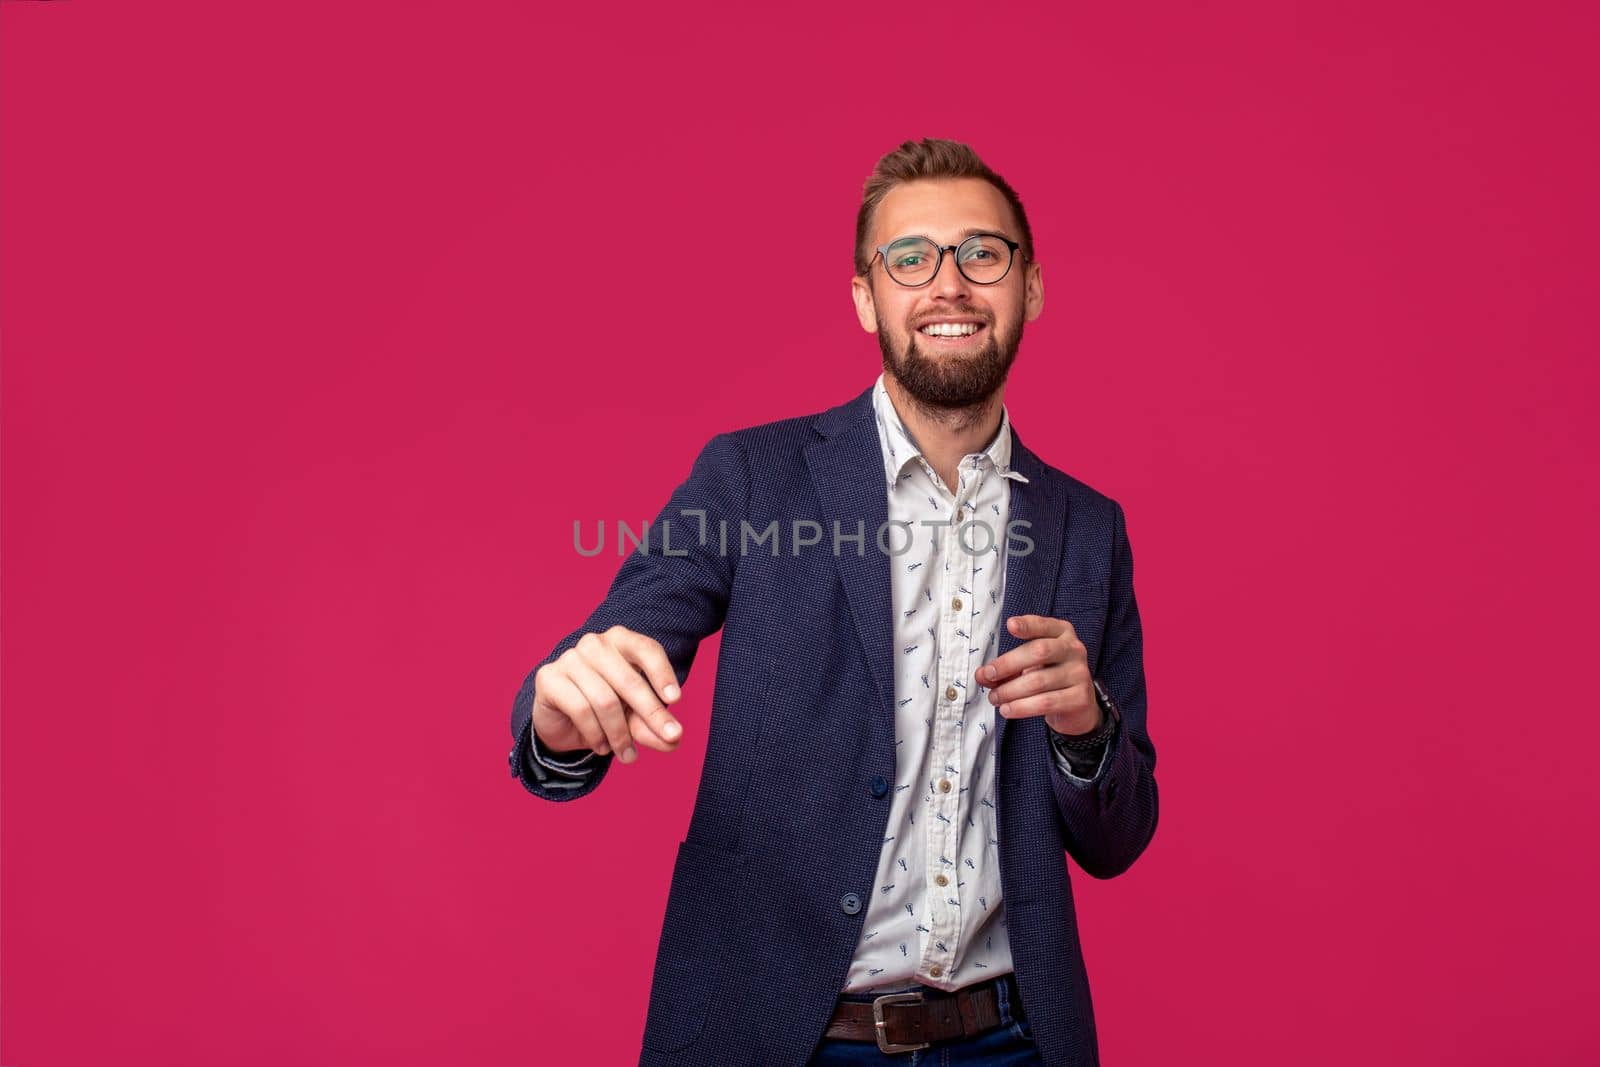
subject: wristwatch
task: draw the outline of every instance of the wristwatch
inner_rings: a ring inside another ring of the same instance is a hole
[[[1096,748],[1107,741],[1117,729],[1121,719],[1120,712],[1115,703],[1098,680],[1094,678],[1093,685],[1097,702],[1104,714],[1104,720],[1100,728],[1088,734],[1080,735],[1063,734],[1052,729],[1056,742],[1066,748],[1077,750],[1088,750]]]

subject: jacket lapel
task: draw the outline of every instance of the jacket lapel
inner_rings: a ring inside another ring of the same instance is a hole
[[[838,522],[841,535],[863,534],[863,550],[858,556],[854,542],[842,542],[835,561],[879,696],[881,709],[889,718],[892,733],[894,690],[890,557],[878,549],[877,533],[887,520],[887,489],[884,481],[882,451],[872,413],[870,387],[853,400],[827,411],[813,425],[825,438],[806,447],[805,458],[821,504],[824,545],[832,546],[833,522]]]

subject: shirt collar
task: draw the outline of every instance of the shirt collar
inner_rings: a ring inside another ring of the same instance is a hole
[[[885,469],[886,482],[891,489],[898,480],[906,463],[923,455],[894,407],[884,384],[884,375],[881,371],[873,390],[873,404]],[[1029,479],[1010,467],[1012,439],[1007,408],[1002,402],[1002,418],[995,436],[983,453],[970,453],[961,460],[963,465],[982,464],[986,458],[1004,477],[1026,484]]]

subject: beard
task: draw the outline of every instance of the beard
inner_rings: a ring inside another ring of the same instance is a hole
[[[894,340],[883,319],[879,316],[877,334],[885,372],[894,376],[910,397],[927,410],[948,412],[981,406],[1001,388],[1015,359],[1022,337],[1024,322],[1019,318],[1011,334],[999,334],[991,323],[986,323],[984,342],[974,351],[965,353],[928,353],[920,345],[918,331],[910,331],[903,350],[897,353]],[[972,309],[959,309],[952,314],[979,316]]]

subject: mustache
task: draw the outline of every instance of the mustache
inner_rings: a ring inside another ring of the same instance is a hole
[[[990,323],[990,316],[978,308],[970,306],[953,306],[937,313],[923,316],[919,320],[910,323],[912,329],[916,330],[930,322],[953,318],[969,318],[976,319],[986,324]]]

